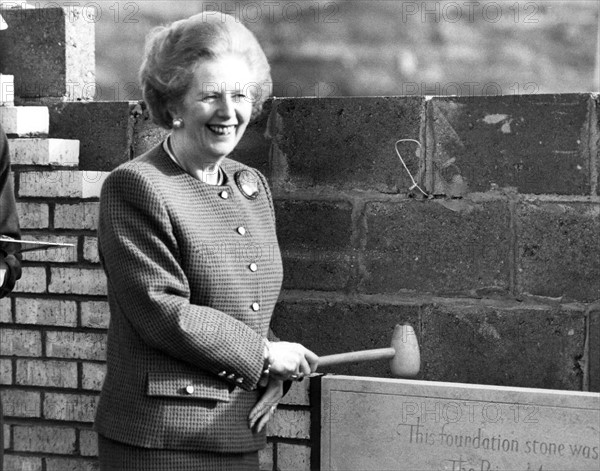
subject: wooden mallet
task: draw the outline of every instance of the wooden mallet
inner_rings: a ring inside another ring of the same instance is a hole
[[[356,362],[389,359],[392,374],[396,377],[413,377],[417,375],[420,369],[420,352],[417,338],[413,328],[409,325],[396,325],[393,334],[390,347],[377,349],[350,352],[323,356],[319,357],[318,368],[341,364]]]

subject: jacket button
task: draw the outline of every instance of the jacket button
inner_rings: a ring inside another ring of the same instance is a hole
[[[223,199],[227,199],[229,197],[228,192],[224,190],[220,193],[220,197]]]
[[[246,229],[242,226],[241,226],[237,228],[237,232],[241,235],[245,235],[246,231]]]
[[[185,389],[186,393],[190,395],[194,393],[194,386],[190,385],[187,385]]]
[[[219,378],[220,377],[224,377],[227,373],[226,371],[222,371],[218,373]]]
[[[243,383],[244,379],[242,377],[238,377],[236,380],[236,383],[241,384]]]
[[[260,305],[256,302],[254,303],[253,303],[251,307],[253,311],[258,311],[260,309]]]
[[[256,272],[258,268],[256,263],[252,263],[249,265],[249,269],[253,272]]]

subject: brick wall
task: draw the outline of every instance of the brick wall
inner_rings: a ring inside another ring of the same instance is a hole
[[[589,94],[462,98],[387,97],[274,100],[268,103],[264,115],[249,128],[234,157],[265,172],[273,189],[285,272],[284,286],[272,325],[276,334],[286,340],[300,341],[319,354],[388,346],[393,325],[408,321],[415,327],[422,349],[421,379],[562,389],[600,391],[600,291],[599,98]],[[165,133],[152,126],[141,103],[95,103],[42,100],[46,106],[13,107],[11,98],[3,95],[0,119],[10,136],[16,192],[24,235],[72,243],[74,248],[25,256],[23,278],[10,298],[0,301],[0,381],[6,418],[4,447],[7,470],[87,470],[96,469],[97,439],[91,427],[104,372],[106,330],[109,318],[104,278],[98,263],[96,240],[98,193],[106,172],[157,143]],[[269,446],[260,454],[262,470],[308,470],[316,431],[311,432],[310,381],[295,384],[269,425]],[[421,153],[409,142],[398,147],[422,187],[436,196],[428,199],[407,191],[412,184],[393,149],[396,139],[417,139],[424,145]],[[390,376],[386,363],[332,367],[331,372],[357,375]]]

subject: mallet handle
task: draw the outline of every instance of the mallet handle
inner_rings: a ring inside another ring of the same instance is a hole
[[[319,357],[318,368],[334,365],[355,362],[390,359],[395,356],[396,352],[394,348],[389,347],[385,348],[367,350],[328,355]]]

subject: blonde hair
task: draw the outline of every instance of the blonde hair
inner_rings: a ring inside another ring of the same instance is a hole
[[[259,114],[265,101],[272,94],[272,83],[269,63],[261,47],[253,33],[232,16],[224,14],[214,15],[214,12],[203,12],[175,22],[168,26],[158,27],[151,31],[146,39],[145,56],[139,74],[144,99],[151,113],[153,121],[160,126],[168,129],[172,128],[172,117],[169,109],[170,105],[179,104],[188,90],[192,82],[194,70],[199,61],[215,59],[231,53],[246,61],[251,71],[255,74],[256,82],[253,87],[253,99],[252,119]]]

